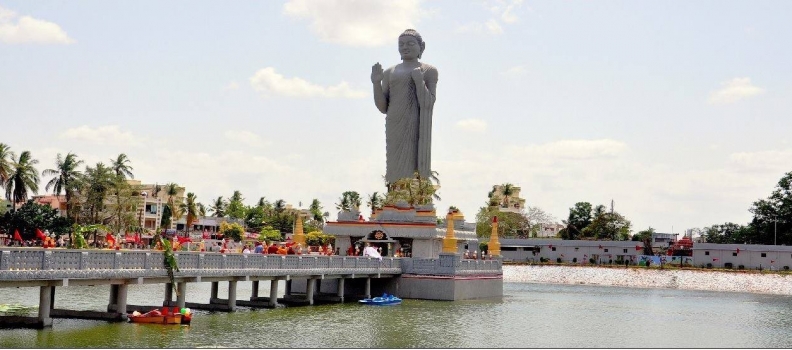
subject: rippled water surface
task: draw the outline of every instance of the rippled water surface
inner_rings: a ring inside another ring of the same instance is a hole
[[[400,347],[641,347],[792,347],[792,297],[752,294],[593,286],[505,283],[503,299],[451,302],[406,300],[400,306],[378,307],[358,305],[354,303],[258,310],[243,308],[234,313],[196,311],[191,326],[171,326],[56,319],[52,328],[44,330],[0,330],[0,348],[57,347],[148,348],[181,347],[247,347],[312,348],[343,347],[363,348]],[[109,286],[74,286],[57,289],[56,308],[104,310],[109,298]],[[36,306],[38,299],[38,288],[0,288],[0,304]],[[129,304],[161,304],[164,293],[162,285],[132,285],[129,290]],[[210,283],[189,284],[187,301],[207,302],[210,291]],[[250,295],[250,283],[239,283],[237,295],[242,300]],[[268,283],[262,283],[261,295],[268,295]],[[221,299],[225,288],[221,283]]]

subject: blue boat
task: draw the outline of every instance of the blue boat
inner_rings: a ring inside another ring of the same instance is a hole
[[[396,305],[401,303],[402,299],[392,295],[385,293],[380,297],[368,298],[358,301],[362,304],[371,305]]]

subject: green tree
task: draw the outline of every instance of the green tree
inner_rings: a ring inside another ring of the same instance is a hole
[[[163,207],[161,222],[160,227],[164,229],[170,228],[172,220],[171,222],[173,216],[171,206],[167,204]]]
[[[23,151],[17,159],[12,158],[12,171],[5,183],[6,198],[13,203],[21,203],[27,200],[29,191],[37,195],[38,189],[39,177],[38,172],[35,167],[39,160],[33,159],[29,151]]]
[[[197,197],[193,192],[188,192],[186,197],[185,202],[180,203],[179,212],[179,217],[186,215],[186,222],[185,231],[189,232],[192,228],[193,223],[197,221],[198,217],[200,217],[200,211],[199,206],[197,202]]]
[[[11,233],[18,229],[21,235],[24,240],[36,238],[36,229],[45,230],[58,236],[68,233],[72,224],[72,220],[68,218],[60,216],[57,210],[47,205],[43,205],[36,203],[32,200],[28,200],[17,210],[13,212],[7,212],[0,217],[0,227],[3,231]]]
[[[385,198],[380,194],[378,192],[374,192],[374,193],[368,196],[367,204],[371,209],[371,215],[373,216],[376,210],[378,209],[382,209],[384,202]]]
[[[71,208],[73,203],[74,194],[78,189],[78,181],[82,174],[77,168],[84,163],[82,160],[78,160],[76,155],[70,152],[63,159],[60,153],[57,155],[55,168],[43,170],[42,176],[54,176],[47,184],[45,188],[48,192],[52,187],[53,194],[57,196],[63,191],[65,192],[66,202],[66,209],[67,217],[74,218]]]
[[[510,238],[527,237],[531,224],[527,217],[521,212],[501,212],[498,207],[485,206],[480,208],[476,216],[476,233],[478,237],[490,237],[492,228],[492,221],[494,216],[498,216],[498,231],[499,237]]]
[[[222,222],[220,226],[220,233],[224,235],[225,237],[230,238],[237,242],[241,240],[244,233],[244,229],[239,223],[234,223]]]
[[[631,223],[622,215],[617,212],[612,212],[614,213],[604,211],[604,206],[601,205],[594,209],[595,216],[592,222],[582,230],[582,236],[586,238],[592,238],[598,240],[627,240],[630,234]]]
[[[566,227],[559,232],[560,236],[564,239],[572,240],[577,239],[583,235],[582,231],[592,222],[592,205],[588,202],[577,202],[573,208],[570,208],[568,219],[564,221]]]
[[[755,201],[749,210],[753,214],[753,218],[749,225],[750,230],[742,232],[744,240],[749,241],[755,244],[773,244],[792,245],[792,172],[788,172],[779,180],[773,191],[768,198]]]
[[[515,189],[513,184],[509,183],[505,183],[501,185],[501,192],[503,196],[503,202],[502,206],[508,208],[510,203],[510,199],[511,197],[514,193]]]
[[[125,153],[120,153],[115,159],[111,159],[111,167],[116,175],[124,179],[129,178],[134,178],[134,174],[130,171],[135,170],[129,165],[130,161]]]
[[[218,217],[224,217],[226,216],[225,212],[226,208],[227,205],[222,196],[220,196],[216,198],[216,199],[212,201],[209,210],[214,214],[211,216]]]
[[[168,225],[162,227],[167,228],[171,227],[172,222],[177,221],[179,217],[177,216],[178,212],[175,201],[174,202],[174,197],[178,195],[179,191],[179,186],[175,183],[170,182],[165,185],[165,193],[168,197],[167,201],[167,205],[169,208],[170,217],[167,221]],[[166,222],[163,211],[163,223]]]
[[[647,238],[651,240],[653,234],[656,233],[656,230],[650,226],[646,229],[638,232],[634,235],[633,235],[631,240],[634,241],[638,241],[642,242]]]
[[[13,159],[15,158],[15,154],[10,150],[10,146],[4,143],[0,143],[0,188],[4,188],[11,175],[13,171]]]
[[[707,243],[732,244],[766,244],[766,243],[752,241],[756,238],[751,227],[729,222],[720,225],[716,224],[704,229],[704,235]]]
[[[264,226],[266,218],[265,212],[263,206],[255,206],[246,208],[246,212],[244,220],[245,226],[253,232],[257,232],[261,230]]]
[[[244,198],[242,196],[240,191],[235,190],[229,200],[226,213],[230,218],[239,219],[245,219],[245,207],[243,203]]]
[[[81,216],[79,221],[84,224],[105,224],[105,220],[110,216],[105,214],[106,206],[106,200],[108,196],[115,188],[115,175],[111,169],[100,162],[93,167],[87,166],[85,171],[85,175],[79,178],[79,187],[81,211]]]
[[[109,226],[112,228],[112,232],[119,234],[128,231],[133,227],[140,226],[136,214],[142,199],[140,195],[140,186],[134,186],[128,183],[123,177],[116,174],[112,174],[113,180],[113,186],[115,194],[110,201],[106,204],[106,208],[109,214],[110,218]]]
[[[283,238],[280,232],[270,226],[266,226],[261,229],[258,240],[260,241],[275,242],[281,241]]]

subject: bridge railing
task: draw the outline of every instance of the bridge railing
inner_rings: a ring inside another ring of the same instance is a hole
[[[163,252],[154,251],[75,250],[27,248],[0,248],[0,271],[54,271],[77,270],[157,270],[164,269]],[[179,270],[199,270],[203,269],[220,270],[232,270],[253,269],[270,270],[283,269],[296,270],[319,269],[401,269],[397,258],[386,258],[380,259],[364,257],[296,255],[228,254],[194,252],[174,252]]]
[[[402,272],[407,274],[430,275],[495,275],[502,274],[502,262],[500,259],[484,260],[477,260],[461,259],[460,254],[449,254],[441,253],[438,258],[414,258],[402,260]]]

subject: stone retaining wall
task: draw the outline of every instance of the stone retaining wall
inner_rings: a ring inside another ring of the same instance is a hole
[[[666,270],[639,268],[614,268],[571,266],[534,265],[504,265],[503,270],[503,282],[519,282],[565,284],[588,284],[627,287],[652,288],[663,288],[771,294],[792,295],[792,275],[785,275],[774,273],[752,273],[688,270]]]

